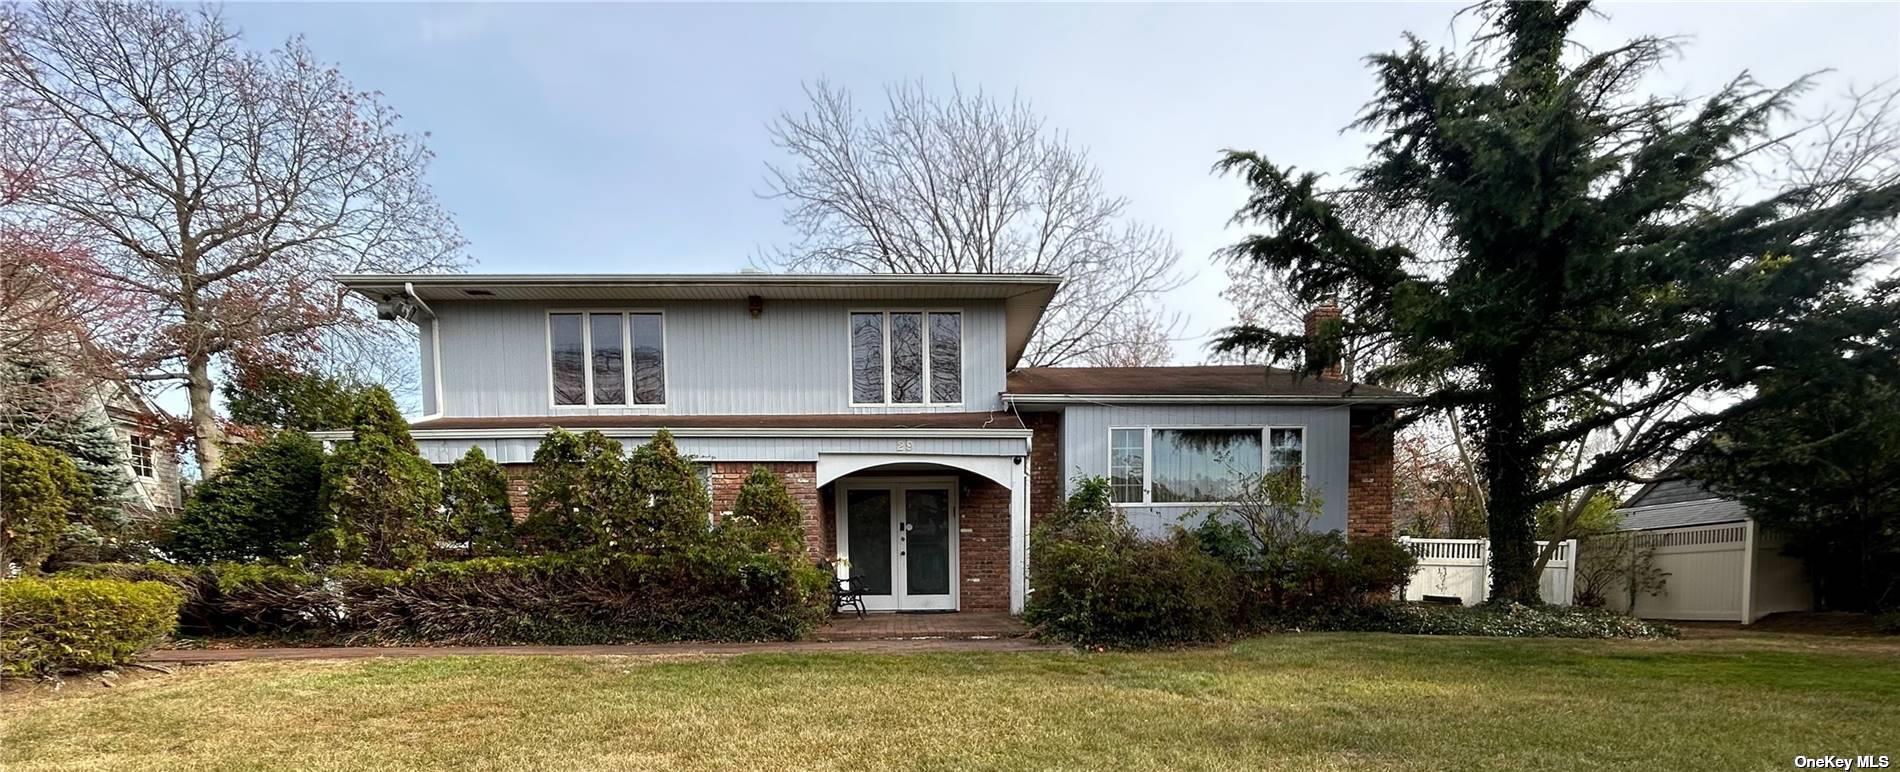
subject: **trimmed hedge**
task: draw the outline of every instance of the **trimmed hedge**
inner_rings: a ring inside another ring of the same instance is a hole
[[[1325,631],[1380,632],[1426,635],[1608,639],[1673,638],[1680,634],[1674,627],[1601,609],[1511,604],[1468,607],[1409,604],[1387,604],[1374,606],[1315,609],[1279,617],[1267,626],[1275,631]]]
[[[716,544],[658,555],[571,553],[528,558],[493,558],[423,564],[406,570],[342,566],[316,571],[293,566],[261,564],[222,564],[199,568],[105,564],[78,567],[70,574],[151,579],[175,584],[190,601],[180,614],[189,630],[212,634],[264,635],[348,643],[581,644],[696,640],[719,641],[787,640],[799,638],[822,622],[829,610],[829,575],[801,558],[751,552],[734,545]]]
[[[0,673],[9,676],[45,676],[74,671],[107,668],[133,659],[138,653],[164,640],[176,627],[182,597],[176,590],[158,582],[130,582],[106,579],[19,579],[0,581],[0,647]]]

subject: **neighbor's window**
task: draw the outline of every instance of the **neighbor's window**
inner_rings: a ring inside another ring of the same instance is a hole
[[[549,314],[552,389],[554,404],[565,406],[608,406],[629,404],[644,405],[664,405],[664,344],[663,321],[660,313],[563,312]]]
[[[142,435],[133,434],[129,437],[130,453],[133,469],[136,475],[142,478],[155,478],[154,453],[153,446],[149,438]]]
[[[851,367],[851,400],[858,404],[952,404],[961,403],[961,314],[956,312],[884,311],[850,313]]]
[[[1197,504],[1233,502],[1241,496],[1241,485],[1266,473],[1304,474],[1304,429],[1296,427],[1241,428],[1111,428],[1109,469],[1112,500],[1116,503]]]
[[[1111,501],[1118,503],[1138,503],[1144,501],[1145,477],[1145,429],[1112,429],[1111,434],[1111,450],[1110,471]]]

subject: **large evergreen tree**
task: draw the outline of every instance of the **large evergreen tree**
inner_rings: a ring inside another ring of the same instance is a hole
[[[1895,323],[1897,287],[1863,281],[1878,256],[1862,235],[1900,212],[1900,187],[1823,170],[1752,197],[1735,182],[1775,139],[1776,122],[1800,87],[1765,89],[1744,76],[1700,102],[1637,95],[1638,84],[1673,50],[1670,40],[1643,37],[1605,51],[1587,51],[1570,37],[1589,4],[1524,2],[1482,6],[1487,29],[1470,55],[1431,51],[1421,42],[1370,59],[1379,89],[1354,126],[1377,134],[1370,160],[1337,189],[1250,152],[1229,151],[1216,168],[1242,176],[1253,192],[1235,219],[1269,226],[1231,248],[1231,255],[1283,271],[1303,303],[1336,297],[1358,312],[1327,332],[1336,343],[1310,346],[1298,336],[1244,325],[1229,329],[1219,344],[1226,350],[1264,350],[1279,358],[1338,349],[1337,339],[1378,339],[1388,343],[1393,357],[1370,377],[1424,388],[1419,415],[1453,410],[1479,442],[1494,557],[1493,598],[1534,603],[1538,596],[1533,514],[1547,502],[1636,478],[1641,463],[1725,422],[1800,393],[1802,361],[1814,352],[1850,352]],[[1364,222],[1408,217],[1437,235],[1429,261],[1412,245],[1380,240]],[[1613,427],[1623,436],[1569,467],[1552,464],[1554,453]],[[1755,392],[1751,386],[1773,375],[1798,387]],[[1690,402],[1717,405],[1700,411],[1671,409]]]
[[[1690,455],[1689,473],[1719,492],[1742,500],[1760,524],[1786,536],[1790,550],[1802,558],[1822,608],[1853,611],[1875,611],[1900,607],[1900,345],[1891,354],[1844,360],[1823,379],[1772,379],[1761,387],[1773,395],[1792,390],[1776,409],[1760,411],[1724,426]]]

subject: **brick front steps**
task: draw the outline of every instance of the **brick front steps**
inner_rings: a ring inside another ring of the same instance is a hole
[[[835,617],[812,635],[816,641],[850,641],[928,639],[967,640],[1020,638],[1028,634],[1028,628],[1015,618],[1003,612],[910,613],[868,613],[861,619],[849,614]]]

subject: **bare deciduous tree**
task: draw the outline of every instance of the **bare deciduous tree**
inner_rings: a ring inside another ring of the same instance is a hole
[[[38,158],[38,174],[20,183],[19,200],[94,257],[98,279],[131,304],[119,318],[146,322],[111,339],[129,378],[150,383],[183,383],[188,393],[194,452],[206,474],[218,468],[222,432],[213,405],[213,362],[239,348],[310,348],[333,330],[363,326],[372,317],[328,276],[336,272],[425,271],[458,264],[463,242],[422,179],[430,155],[418,139],[397,129],[397,114],[375,94],[358,91],[334,68],[317,61],[299,39],[267,54],[247,50],[213,9],[188,9],[152,3],[54,3],[7,6],[0,48],[0,84],[34,102],[33,119],[8,122],[0,149],[32,145],[13,140],[26,134],[58,136],[55,153]]]
[[[793,158],[791,166],[768,165],[769,195],[787,202],[785,221],[799,232],[801,241],[768,256],[767,261],[789,270],[895,273],[1048,272],[1066,279],[1024,357],[1024,365],[1164,363],[1181,323],[1162,308],[1161,295],[1179,286],[1178,251],[1165,235],[1126,217],[1127,199],[1107,194],[1085,151],[1050,129],[1020,99],[1003,104],[984,94],[953,89],[945,98],[929,94],[919,85],[886,88],[886,112],[875,120],[859,114],[847,92],[822,81],[805,89],[811,104],[804,114],[785,113],[769,127],[774,143]]]

